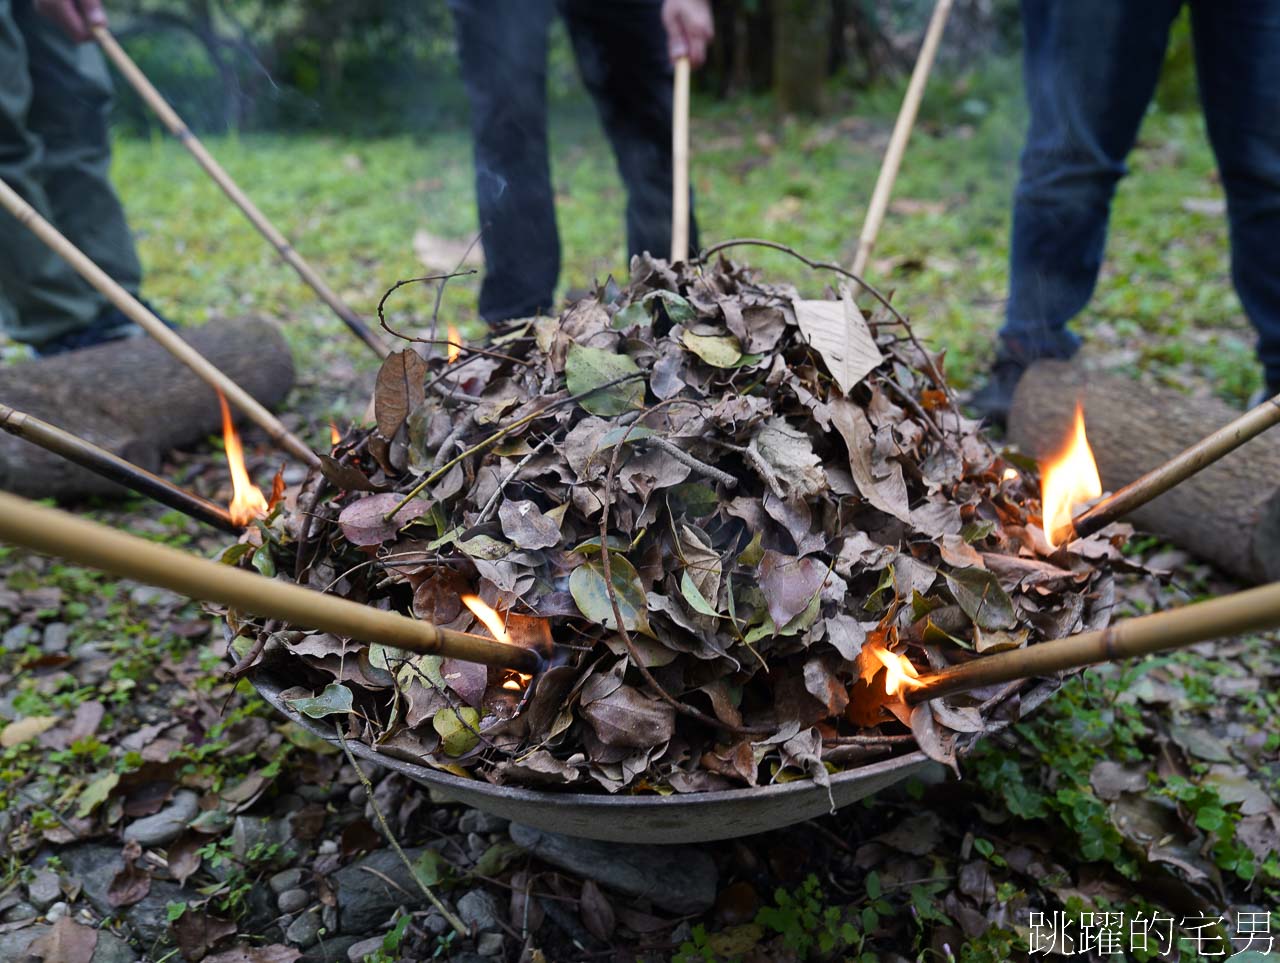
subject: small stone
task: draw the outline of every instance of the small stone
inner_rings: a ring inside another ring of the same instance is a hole
[[[326,931],[333,932],[337,929],[338,919],[338,915],[336,907],[327,904],[322,906],[322,921]]]
[[[584,839],[544,831],[513,822],[509,829],[512,840],[522,848],[558,868],[592,880],[627,896],[650,899],[657,908],[677,913],[699,914],[711,908],[716,898],[718,874],[714,859],[704,850],[689,846],[628,845]]]
[[[91,963],[137,963],[138,956],[125,940],[104,929],[99,929],[97,945],[91,959]]]
[[[302,910],[310,903],[311,899],[306,890],[298,888],[285,891],[278,896],[277,903],[278,908],[281,913],[291,915]]]
[[[290,868],[275,874],[269,879],[269,885],[273,892],[278,895],[288,890],[299,888],[303,877],[303,871],[299,868]]]
[[[472,861],[477,861],[490,846],[485,839],[478,834],[473,832],[468,835],[465,842],[467,852]]]
[[[327,787],[310,784],[305,784],[300,786],[296,787],[297,794],[309,802],[325,802],[329,797],[329,791]]]
[[[383,936],[374,936],[351,945],[347,951],[348,960],[352,963],[361,963],[366,957],[382,951],[383,941]]]
[[[477,809],[466,809],[458,820],[458,831],[465,833],[475,833],[485,835],[504,832],[510,823],[508,819]]]
[[[337,842],[331,839],[322,841],[317,848],[318,855],[331,855],[337,853],[339,849]]]
[[[25,901],[20,901],[5,909],[0,915],[0,923],[8,924],[33,919],[41,912],[33,905]]]
[[[68,910],[68,904],[64,901],[56,901],[45,912],[45,916],[50,923],[55,922],[67,914]]]
[[[432,907],[427,912],[422,921],[425,928],[431,933],[438,936],[443,934],[450,929],[450,925],[442,913],[436,908]]]
[[[473,889],[462,896],[458,901],[457,907],[459,916],[473,932],[489,932],[500,929],[499,917],[502,912],[497,900],[488,891]]]
[[[504,939],[501,933],[485,933],[478,938],[477,945],[477,952],[484,957],[498,957],[503,954],[504,946]]]
[[[327,935],[298,959],[297,963],[349,963],[348,952],[351,946],[365,939],[363,936]]]
[[[231,830],[232,853],[243,860],[251,850],[260,847],[276,846],[282,851],[287,849],[291,836],[286,820],[273,820],[263,817],[252,817],[240,815],[236,817]]]
[[[353,806],[363,807],[367,799],[367,792],[362,784],[358,783],[350,789],[347,796],[348,802]]]
[[[408,870],[395,852],[389,849],[379,849],[335,871],[329,878],[336,891],[339,925],[334,929],[344,933],[366,933],[384,929],[395,910],[402,905],[416,905],[419,892]],[[415,847],[404,851],[410,863],[414,863],[425,851],[425,847]]]
[[[15,650],[21,648],[34,641],[35,631],[31,625],[24,623],[19,623],[6,631],[0,639],[0,643],[6,650]]]
[[[173,840],[195,819],[199,811],[198,796],[190,790],[180,790],[168,805],[155,814],[136,820],[127,826],[124,831],[124,838],[136,840],[143,847],[160,846]]]
[[[66,651],[68,644],[70,628],[66,623],[56,622],[47,625],[44,629],[42,639],[42,648],[45,653],[54,654]]]
[[[130,593],[130,600],[136,604],[144,606],[148,605],[174,607],[187,601],[169,590],[150,586],[137,586]]]
[[[308,948],[318,941],[322,927],[322,920],[318,908],[314,907],[295,919],[286,930],[285,937],[287,941],[303,948]]]
[[[39,910],[46,910],[63,896],[58,875],[49,869],[41,869],[35,875],[28,887],[28,897],[31,903]]]

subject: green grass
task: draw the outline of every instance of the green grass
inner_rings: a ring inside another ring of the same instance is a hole
[[[1228,399],[1242,399],[1257,382],[1251,334],[1230,284],[1225,218],[1184,210],[1184,199],[1221,198],[1200,115],[1152,112],[1117,198],[1106,267],[1095,299],[1077,326],[1096,346],[1157,379],[1185,384],[1202,378]],[[949,351],[951,372],[964,385],[989,358],[1005,295],[1009,213],[1024,120],[1013,64],[933,83],[894,194],[896,200],[931,203],[890,212],[879,240],[871,280],[897,292],[896,300],[917,322],[921,334]],[[380,294],[397,280],[424,273],[411,248],[415,230],[460,240],[476,233],[468,136],[463,130],[443,130],[426,139],[345,140],[321,136],[212,137],[207,145],[251,196],[358,311],[371,318]],[[813,257],[849,262],[898,100],[898,90],[838,96],[838,110],[817,121],[778,118],[767,101],[695,104],[693,179],[704,243],[735,236],[762,236],[793,245]],[[117,143],[116,174],[148,268],[147,292],[163,309],[187,324],[235,314],[262,313],[290,322],[303,370],[328,362],[351,339],[173,141],[122,139]],[[565,107],[553,119],[553,167],[564,256],[562,290],[626,271],[622,216],[624,194],[605,140],[588,108]],[[782,255],[755,250],[740,254],[769,272],[817,293],[825,282]],[[452,283],[444,301],[447,317],[474,327],[475,277]],[[420,287],[400,291],[390,304],[399,322],[428,317],[432,292]]]

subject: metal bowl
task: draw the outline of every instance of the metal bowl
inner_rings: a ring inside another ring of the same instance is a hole
[[[479,779],[467,779],[385,755],[361,742],[347,741],[354,756],[399,772],[464,804],[537,829],[591,839],[628,843],[692,843],[739,837],[774,830],[829,813],[936,766],[920,750],[831,776],[830,791],[808,779],[756,788],[665,796],[610,795],[543,791],[495,785]],[[337,745],[335,731],[295,711],[281,699],[282,680],[260,668],[249,676],[260,695],[290,720],[317,737]]]

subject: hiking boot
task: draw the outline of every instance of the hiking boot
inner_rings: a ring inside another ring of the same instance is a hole
[[[1002,430],[1006,427],[1016,388],[1028,365],[1020,360],[1005,357],[997,359],[984,383],[968,397],[967,406],[973,416],[983,419]]]
[[[85,327],[72,331],[39,345],[34,349],[37,357],[47,357],[123,339],[142,335],[144,330],[111,303],[101,309],[97,316]],[[160,316],[148,302],[141,302],[171,329],[176,328],[174,324]]]

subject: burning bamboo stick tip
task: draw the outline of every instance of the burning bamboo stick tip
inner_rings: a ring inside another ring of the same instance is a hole
[[[1099,663],[1143,656],[1220,638],[1280,628],[1280,581],[1261,587],[1159,613],[1124,620],[1104,629],[1033,645],[1026,648],[988,656],[919,677],[919,686],[904,693],[905,702],[913,704],[990,685],[1038,676],[1046,676]]]
[[[236,523],[226,509],[170,482],[74,434],[26,413],[0,403],[0,428],[15,436],[45,449],[131,490],[230,534],[239,534],[243,526]]]
[[[196,600],[221,603],[249,615],[276,619],[300,628],[314,629],[367,643],[375,642],[417,653],[437,655],[534,674],[546,664],[544,656],[532,649],[452,630],[200,558],[4,493],[0,493],[0,540],[84,566],[167,589]]]

